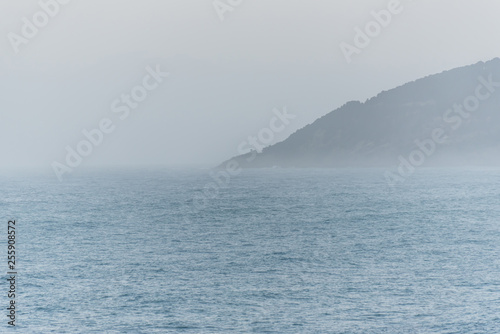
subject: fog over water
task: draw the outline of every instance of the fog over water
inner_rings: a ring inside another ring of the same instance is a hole
[[[38,1],[0,2],[1,35],[0,44],[0,81],[2,109],[0,127],[1,166],[28,166],[50,171],[52,161],[65,162],[66,146],[74,148],[83,137],[82,130],[96,128],[102,118],[113,118],[116,128],[80,167],[163,164],[170,165],[200,164],[212,166],[238,153],[238,145],[270,123],[273,109],[286,107],[298,117],[273,139],[273,143],[283,140],[292,133],[351,100],[365,101],[380,92],[433,73],[492,59],[500,54],[500,45],[493,40],[491,32],[499,31],[500,23],[494,15],[483,15],[500,10],[500,4],[489,1],[460,2],[452,1],[401,1],[389,24],[348,63],[340,47],[341,43],[354,44],[356,26],[363,30],[374,18],[372,11],[379,12],[388,8],[390,1],[272,1],[246,1],[219,16],[211,1],[95,1],[72,1],[63,5],[27,43],[18,44],[18,54],[8,37],[11,32],[21,36],[25,18],[31,21],[41,9]],[[142,82],[147,66],[159,66],[171,75],[121,122],[111,110],[112,102]]]
[[[1,333],[171,333],[500,333],[500,226],[497,221],[500,214],[500,45],[494,37],[500,29],[500,3],[489,0],[463,1],[441,0],[188,0],[26,0],[0,2],[0,204],[4,260],[2,269],[8,278],[0,292]]]

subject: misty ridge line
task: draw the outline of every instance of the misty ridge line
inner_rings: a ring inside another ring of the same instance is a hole
[[[384,176],[388,184],[392,187],[399,183],[405,182],[407,178],[414,174],[417,168],[423,166],[428,158],[435,154],[439,146],[445,143],[451,133],[458,130],[462,125],[464,120],[469,118],[473,112],[477,111],[482,103],[490,99],[500,86],[500,82],[493,81],[493,75],[489,74],[487,81],[483,76],[478,77],[479,84],[474,91],[474,93],[464,98],[463,102],[454,104],[452,108],[447,109],[442,116],[442,120],[449,125],[448,134],[446,130],[441,127],[437,127],[432,130],[430,138],[422,140],[416,139],[414,142],[418,148],[412,151],[407,158],[401,155],[398,158],[400,163],[397,172],[391,171],[386,171]]]
[[[62,6],[66,5],[72,1],[70,0],[41,0],[37,3],[41,9],[33,14],[31,20],[26,17],[21,18],[22,24],[20,34],[8,32],[7,37],[15,54],[18,54],[20,51],[19,47],[22,45],[26,45],[39,34],[40,30],[48,25],[48,23],[60,13]]]
[[[204,185],[202,190],[196,192],[190,202],[191,209],[185,204],[183,212],[188,212],[195,214],[207,208],[210,200],[214,200],[220,196],[220,190],[229,187],[232,179],[242,173],[243,169],[239,162],[233,158],[213,170],[209,171],[209,176],[212,180]],[[288,112],[286,105],[281,112],[277,107],[272,110],[274,115],[269,121],[269,125],[258,131],[257,135],[250,135],[242,142],[237,147],[237,154],[242,155],[250,155],[247,159],[248,163],[252,161],[257,157],[257,152],[261,152],[265,147],[273,142],[276,134],[278,134],[285,130],[297,116]],[[189,219],[184,214],[184,219],[186,223],[190,223]]]
[[[74,148],[69,145],[65,147],[66,153],[66,157],[63,163],[56,161],[52,162],[51,166],[58,180],[62,183],[64,175],[71,172],[82,164],[85,158],[87,158],[93,153],[94,149],[103,144],[105,137],[115,131],[117,124],[110,118],[105,117],[98,122],[98,126],[90,130],[84,129],[81,132],[84,138],[79,141]],[[127,93],[123,93],[111,103],[110,109],[113,114],[117,114],[118,118],[123,121],[129,118],[131,111],[139,108],[140,104],[150,95],[148,94],[159,88],[170,73],[161,71],[160,65],[156,65],[156,70],[149,66],[144,70],[148,73],[142,78],[142,83],[135,86]]]
[[[495,58],[487,62],[480,62],[420,78],[387,91],[383,91],[363,103],[358,101],[351,101],[317,119],[313,122],[298,130],[283,141],[251,154],[257,156],[249,162],[250,153],[240,155],[234,158],[245,168],[376,168],[383,167],[386,171],[385,176],[393,183],[411,175],[416,167],[421,166],[441,145],[447,150],[435,157],[431,163],[446,164],[494,163],[499,150],[500,132],[495,125],[500,120],[500,116],[497,110],[500,98],[499,92],[500,82],[500,58]],[[456,132],[464,123],[468,124],[468,131],[461,131],[453,136],[449,136],[452,131]],[[386,169],[394,166],[400,169],[394,173]],[[472,120],[471,115],[481,107],[481,111]],[[394,160],[404,165],[395,165]],[[428,129],[433,130],[429,135]]]
[[[403,13],[405,8],[400,0],[391,0],[386,4],[386,9],[377,10],[372,10],[369,14],[374,18],[366,23],[362,29],[360,26],[355,26],[354,29],[355,34],[353,38],[352,44],[343,41],[338,45],[347,63],[351,65],[354,55],[360,55],[364,49],[365,49],[371,44],[372,40],[380,36],[380,35],[393,21],[394,17]],[[411,2],[414,0],[405,0]]]

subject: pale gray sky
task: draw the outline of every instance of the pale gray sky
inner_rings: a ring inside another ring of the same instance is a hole
[[[284,108],[297,116],[274,140],[282,140],[295,131],[350,100],[365,100],[380,92],[430,74],[500,56],[500,45],[494,37],[500,29],[500,3],[490,0],[401,0],[402,12],[393,16],[390,24],[348,64],[339,47],[342,42],[353,44],[355,27],[363,28],[372,20],[371,11],[385,9],[391,1],[367,0],[244,0],[220,20],[211,0],[73,0],[66,4],[25,44],[21,44],[16,55],[8,37],[9,32],[22,35],[23,17],[33,20],[33,15],[41,10],[38,0],[18,1],[0,1],[0,78],[2,110],[0,116],[0,166],[35,166],[49,171],[54,160],[64,163],[67,146],[75,147],[83,139],[82,130],[97,127],[102,118],[111,118],[117,127],[83,162],[82,167],[115,164],[216,164],[238,153],[237,149],[240,143],[269,125],[273,108]],[[158,64],[171,75],[122,122],[111,110],[111,103],[143,80],[148,65],[154,68]]]

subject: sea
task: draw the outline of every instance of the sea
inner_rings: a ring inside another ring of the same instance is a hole
[[[500,333],[500,170],[483,168],[421,169],[397,185],[389,185],[381,169],[275,169],[244,170],[228,179],[208,170],[154,169],[102,169],[76,173],[59,182],[54,175],[30,174],[1,174],[0,179],[0,223],[3,230],[0,295],[0,333],[363,333]],[[7,225],[9,220],[16,220],[16,327],[8,324]]]

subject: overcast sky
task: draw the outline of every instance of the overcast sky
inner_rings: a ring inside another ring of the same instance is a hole
[[[380,92],[433,73],[494,58],[500,55],[500,46],[495,37],[500,28],[500,3],[490,0],[402,0],[398,11],[376,37],[348,63],[339,45],[343,42],[354,45],[355,27],[363,29],[373,18],[371,12],[386,9],[391,1],[365,0],[244,0],[231,11],[217,12],[211,0],[75,0],[60,6],[59,12],[49,6],[55,13],[36,34],[17,45],[18,54],[13,46],[12,33],[23,38],[23,17],[33,22],[33,16],[42,9],[36,0],[0,1],[0,78],[1,97],[0,132],[1,166],[30,166],[50,170],[53,161],[64,163],[67,146],[76,147],[83,138],[82,129],[95,129],[103,118],[111,119],[115,127],[83,162],[81,166],[145,164],[185,165],[190,164],[213,165],[238,154],[238,145],[270,124],[274,108],[286,109],[297,117],[274,138],[276,142],[350,100],[364,101]],[[158,66],[170,75],[122,121],[111,109],[112,102],[144,81],[147,65],[154,69]],[[42,15],[37,17],[44,24]]]

